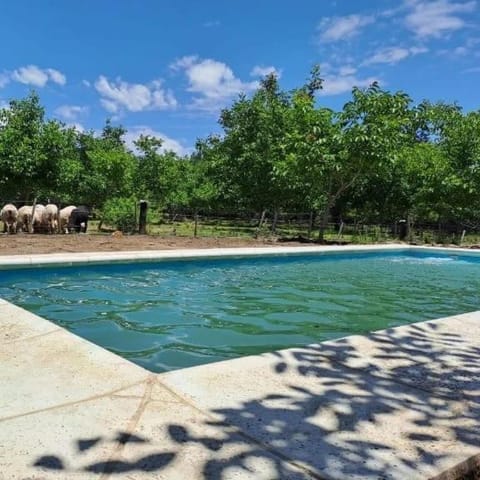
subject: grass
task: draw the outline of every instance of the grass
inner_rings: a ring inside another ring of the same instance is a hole
[[[314,241],[319,237],[317,228],[309,234],[307,226],[284,223],[279,225],[275,234],[272,234],[269,224],[258,230],[256,223],[239,220],[216,219],[199,221],[197,228],[197,237],[218,238],[252,238],[259,237],[263,238],[296,239],[302,238]],[[325,242],[332,243],[363,244],[382,243],[398,240],[392,233],[389,227],[379,226],[345,226],[341,236],[335,226],[331,225],[324,235]],[[149,235],[165,237],[177,236],[182,237],[194,237],[195,221],[188,219],[172,222],[149,223],[147,229]],[[427,244],[460,245],[461,236],[457,234],[448,234],[430,230],[413,231],[408,241],[417,244]],[[465,246],[476,245],[480,244],[480,233],[467,233],[461,244]],[[90,221],[89,226],[89,234],[100,234],[115,231],[107,225],[103,225],[102,232],[98,231],[98,221]]]

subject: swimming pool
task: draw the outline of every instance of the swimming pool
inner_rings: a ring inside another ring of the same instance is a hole
[[[0,297],[61,325],[75,333],[153,371],[158,372],[305,344],[480,309],[480,262],[478,258],[410,251],[352,254],[283,256],[266,258],[204,259],[147,263],[4,270],[0,272]]]

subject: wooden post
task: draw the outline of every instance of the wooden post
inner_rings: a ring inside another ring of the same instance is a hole
[[[194,219],[194,238],[198,237],[197,236],[198,226],[198,214],[199,213],[195,212]]]
[[[408,221],[404,219],[398,221],[398,234],[399,238],[401,241],[405,241],[408,237]]]
[[[136,221],[135,226],[133,230],[135,231],[137,228],[137,220],[138,208],[136,200],[134,203],[134,213],[135,223]]]
[[[139,224],[139,234],[146,234],[147,214],[148,202],[144,200],[141,200],[140,203]]]
[[[37,197],[35,197],[32,208],[32,213],[31,218],[29,222],[28,229],[29,233],[34,233],[33,225],[34,223],[34,218],[37,201]]]

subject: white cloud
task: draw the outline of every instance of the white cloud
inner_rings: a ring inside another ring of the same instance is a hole
[[[42,69],[35,65],[29,65],[27,66],[18,68],[11,73],[11,79],[18,82],[28,85],[32,85],[38,87],[44,87],[49,80],[60,85],[65,85],[66,81],[66,76],[59,71],[52,68]]]
[[[349,39],[359,34],[364,27],[374,22],[375,18],[373,16],[365,15],[353,14],[348,16],[338,17],[328,17],[323,19],[319,24],[318,29],[320,32],[319,40],[324,43],[332,42]]]
[[[207,28],[211,28],[220,26],[220,21],[216,20],[211,20],[213,21],[208,21],[204,23],[203,22],[203,27]]]
[[[224,63],[211,59],[201,59],[195,56],[185,56],[174,62],[171,66],[172,69],[178,71],[184,71],[188,80],[188,91],[198,95],[193,98],[192,104],[189,107],[193,109],[211,113],[217,112],[221,108],[225,106],[232,98],[241,93],[246,93],[256,89],[259,85],[258,81],[248,82],[244,82],[237,78],[230,67]]]
[[[133,126],[135,127],[130,127],[124,137],[127,147],[134,151],[137,151],[133,141],[137,140],[142,135],[147,136],[151,136],[162,139],[163,143],[159,151],[173,151],[181,156],[191,153],[192,149],[184,146],[178,141],[167,136],[166,135],[147,126]]]
[[[57,70],[49,68],[45,70],[48,73],[49,77],[53,82],[63,86],[66,82],[66,76],[62,73]]]
[[[425,47],[410,47],[409,50],[411,55],[415,55],[419,54],[428,53],[429,51],[429,49]]]
[[[76,119],[83,114],[88,113],[88,107],[83,106],[71,105],[62,105],[53,112],[57,115],[63,118],[63,119],[72,121]]]
[[[273,73],[278,78],[282,77],[281,76],[281,71],[272,66],[262,66],[258,65],[254,67],[250,73],[251,76],[256,77],[264,77],[268,75]]]
[[[405,21],[407,28],[414,32],[418,37],[423,38],[431,37],[438,38],[446,34],[462,28],[467,24],[460,14],[470,13],[474,11],[476,7],[476,1],[458,2],[450,0],[406,0],[406,5],[411,7],[412,11],[407,15]]]
[[[184,56],[176,60],[171,64],[170,63],[170,68],[174,71],[179,71],[190,68],[191,67],[198,61],[198,56],[194,55],[190,55],[188,56]]]
[[[373,82],[378,81],[378,78],[372,77],[361,79],[358,78],[353,75],[348,75],[344,76],[338,75],[340,76],[329,76],[325,77],[323,87],[319,95],[326,96],[332,96],[349,92],[355,87],[361,88],[370,86]]]
[[[9,76],[5,73],[0,73],[0,88],[2,88],[7,85],[10,81],[10,80]]]
[[[417,55],[419,54],[428,52],[428,49],[423,47],[413,47],[409,48],[397,47],[388,47],[382,49],[378,51],[372,56],[363,62],[362,65],[384,64],[388,64],[392,65],[397,63],[411,56]]]
[[[459,46],[454,49],[452,53],[453,53],[454,56],[464,56],[468,54],[468,49],[464,46]]]
[[[113,81],[109,81],[105,76],[101,75],[95,83],[95,87],[101,96],[100,102],[105,109],[112,113],[118,113],[124,110],[135,112],[147,110],[163,110],[175,108],[177,105],[177,101],[170,90],[163,89],[161,80],[156,80],[148,84],[133,84],[123,81],[119,78]]]
[[[341,76],[345,76],[354,75],[357,71],[358,70],[354,67],[347,65],[348,66],[344,66],[340,67],[339,71],[339,75]]]
[[[66,126],[71,128],[75,128],[79,133],[82,133],[86,131],[85,127],[80,123],[76,122],[68,122],[70,123],[66,123]]]
[[[439,50],[437,54],[443,55],[454,58],[457,57],[465,57],[468,55],[471,57],[476,57],[480,56],[478,50],[478,46],[480,42],[480,38],[470,37],[464,43],[453,48]]]
[[[85,87],[90,88],[91,86],[91,82],[87,80],[83,79],[85,80],[82,80],[82,83]]]

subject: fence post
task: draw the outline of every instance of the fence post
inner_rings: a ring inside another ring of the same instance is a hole
[[[404,219],[398,221],[398,231],[399,239],[402,241],[406,240],[408,236],[408,221]]]
[[[139,234],[146,234],[147,214],[148,202],[144,200],[142,200],[138,203],[140,203],[139,224]]]
[[[198,237],[197,236],[198,228],[198,214],[199,213],[195,212],[194,217],[194,238]]]
[[[37,197],[35,197],[34,200],[32,208],[32,212],[31,217],[29,221],[28,228],[29,233],[34,233],[34,227],[33,229],[34,221],[34,217],[37,201]]]

